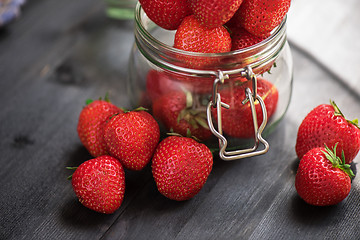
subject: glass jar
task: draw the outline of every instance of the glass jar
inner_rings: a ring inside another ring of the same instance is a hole
[[[201,140],[211,148],[217,150],[221,159],[226,160],[233,160],[263,154],[268,151],[269,145],[264,138],[273,131],[283,117],[289,105],[292,91],[293,65],[291,52],[286,37],[286,19],[272,32],[270,37],[255,45],[244,49],[223,53],[197,53],[184,51],[172,47],[175,31],[166,30],[158,26],[149,19],[138,3],[135,13],[135,41],[129,60],[128,94],[133,105],[147,107],[158,121],[163,132],[173,131],[183,135],[190,134]]]

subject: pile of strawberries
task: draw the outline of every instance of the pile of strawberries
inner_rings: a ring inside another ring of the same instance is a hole
[[[109,214],[114,212],[121,206],[125,193],[125,169],[132,171],[139,171],[151,164],[153,178],[160,193],[170,199],[182,201],[192,198],[199,192],[207,180],[213,165],[213,155],[207,146],[187,136],[189,132],[198,139],[205,140],[212,135],[205,120],[204,112],[196,112],[194,106],[201,101],[201,96],[211,92],[213,81],[205,78],[196,80],[172,73],[150,70],[147,76],[147,100],[151,101],[152,115],[141,107],[131,111],[124,110],[111,103],[108,98],[88,102],[80,114],[77,129],[81,142],[93,157],[75,168],[72,178],[73,189],[80,202],[86,207],[98,212]],[[187,51],[206,53],[217,53],[240,49],[253,45],[267,38],[275,27],[282,21],[290,6],[290,0],[139,0],[149,18],[161,27],[168,30],[176,30],[174,47]],[[308,114],[299,127],[296,145],[296,152],[300,160],[295,181],[295,187],[300,197],[310,204],[321,206],[337,204],[347,197],[351,188],[351,179],[354,175],[349,166],[360,150],[360,131],[357,121],[347,121],[334,101],[317,107]],[[232,79],[226,87],[219,89],[223,101],[230,104],[233,108],[223,110],[223,131],[231,137],[244,138],[251,137],[254,132],[252,119],[249,107],[240,102],[245,98],[245,89],[251,83],[244,79]],[[263,97],[269,118],[275,112],[278,99],[278,92],[274,85],[261,77],[258,77],[258,94]],[[157,121],[161,121],[167,129],[179,133],[160,140],[160,129]],[[262,123],[262,115],[257,107],[258,122]],[[234,124],[234,119],[242,119],[241,124]],[[214,118],[217,113],[212,111]],[[182,91],[184,87],[189,91]]]
[[[160,133],[158,124],[153,117],[146,109],[140,108],[130,111],[118,108],[106,98],[88,102],[80,114],[77,129],[80,140],[85,147],[94,158],[86,161],[79,166],[71,169],[76,169],[71,178],[74,191],[80,202],[85,206],[95,211],[108,214],[112,213],[119,208],[123,200],[125,192],[125,173],[124,168],[134,171],[140,171],[152,161],[152,172],[159,192],[168,198],[179,201],[190,199],[199,192],[209,176],[213,163],[213,155],[207,146],[196,141],[192,138],[176,135],[167,137],[160,141]]]
[[[360,147],[360,131],[357,119],[352,121],[346,119],[335,102],[330,101],[330,104],[322,104],[313,109],[305,118],[299,126],[295,150],[300,161],[295,180],[295,187],[300,197],[306,202],[312,205],[321,206],[333,205],[339,203],[347,197],[351,189],[351,179],[354,175],[350,167],[350,164],[358,154]]]
[[[152,110],[153,115],[162,125],[168,131],[173,131],[182,135],[186,135],[189,130],[193,136],[204,142],[210,141],[213,136],[208,126],[206,109],[203,104],[204,101],[207,104],[209,98],[211,98],[211,91],[207,92],[199,85],[198,89],[196,86],[199,80],[203,87],[207,86],[202,82],[210,79],[191,79],[191,77],[178,76],[169,72],[162,72],[154,70],[149,70],[147,77],[146,91],[147,97],[145,106]],[[243,104],[242,101],[246,98],[244,89],[252,87],[252,82],[242,78],[234,78],[218,88],[222,101],[232,106],[228,109],[222,109],[222,126],[224,133],[231,137],[248,139],[253,137],[254,133],[254,127],[250,103]],[[279,94],[278,90],[274,84],[261,77],[257,77],[257,94],[262,97],[266,107],[269,120],[275,112],[278,104]],[[255,107],[259,125],[263,122],[263,116],[261,106],[257,103]],[[212,108],[212,117],[217,120],[217,112],[215,108]],[[241,119],[240,122],[235,120]]]
[[[263,40],[268,37],[273,29],[280,24],[289,9],[291,0],[206,0],[139,0],[143,9],[149,18],[159,26],[168,30],[177,30],[174,42],[174,47],[185,51],[207,53],[216,53],[227,52],[251,46]]]
[[[190,52],[207,53],[222,53],[245,48],[260,42],[270,36],[274,28],[280,24],[290,7],[291,0],[154,0],[140,0],[141,6],[149,18],[159,26],[167,30],[176,30],[173,47],[179,49]],[[212,94],[214,79],[210,77],[200,77],[178,74],[174,72],[151,69],[146,75],[146,92],[140,105],[151,109],[154,116],[168,131],[172,130],[183,135],[190,129],[192,135],[203,141],[207,141],[213,136],[207,125],[206,113],[203,102],[207,102]],[[240,103],[246,98],[245,90],[251,83],[244,78],[232,78],[218,90],[223,100],[232,107],[229,109],[223,109],[223,130],[226,135],[237,138],[252,138],[254,134],[253,120],[249,103],[245,104]],[[276,86],[262,77],[258,77],[258,94],[264,99],[269,119],[274,114],[278,103],[278,91]],[[182,56],[186,65],[191,68],[215,67],[209,59],[195,58]],[[260,105],[255,105],[259,124],[262,124],[263,117]],[[262,69],[258,69],[256,74],[262,74],[274,65],[272,61]],[[212,113],[214,119],[218,118],[215,107]],[[234,120],[243,119],[240,123]]]
[[[190,134],[197,139],[206,140],[212,135],[207,126],[204,113],[194,111],[194,103],[199,101],[196,97],[211,92],[213,80],[197,80],[176,76],[170,76],[165,72],[149,71],[147,83],[148,100],[151,100],[152,115],[142,108],[129,111],[119,108],[106,100],[89,101],[80,114],[77,131],[82,143],[94,158],[81,164],[72,175],[72,183],[75,194],[83,205],[93,210],[104,213],[112,213],[120,207],[125,193],[125,169],[138,172],[151,162],[153,177],[160,193],[171,199],[181,201],[194,197],[205,183],[212,169],[213,155],[207,146],[189,137],[183,137]],[[223,1],[211,0],[139,0],[149,18],[161,27],[168,30],[177,30],[174,41],[174,47],[186,51],[206,53],[220,53],[247,47],[257,43],[268,37],[273,29],[282,21],[290,5],[290,0],[227,0]],[[233,137],[249,137],[254,133],[252,120],[245,121],[244,113],[251,116],[249,105],[234,104],[240,106],[229,110],[229,121],[224,120],[223,130]],[[275,110],[278,98],[278,91],[269,81],[258,78],[259,95],[270,95],[265,99],[269,117]],[[249,83],[241,79],[234,79],[233,84],[236,98],[244,99],[245,88]],[[154,117],[165,125],[167,129],[180,134],[160,140],[159,126]],[[225,100],[234,101],[233,94],[226,89],[220,89]],[[232,122],[233,117],[243,119],[244,126],[239,129]],[[178,91],[186,85],[191,85],[191,91]],[[182,83],[180,87],[173,81],[166,81],[170,78]],[[187,58],[187,64],[198,64]]]
[[[159,192],[168,198],[179,201],[187,200],[195,196],[202,188],[211,172],[213,164],[213,155],[207,146],[191,138],[178,135],[169,136],[161,140],[159,127],[152,115],[142,108],[129,111],[119,108],[106,98],[88,102],[80,113],[77,130],[80,140],[84,146],[94,158],[86,161],[78,167],[70,168],[75,170],[72,176],[72,183],[75,194],[83,205],[95,211],[108,214],[115,212],[120,206],[124,198],[125,190],[125,168],[134,171],[140,171],[151,162],[152,174]],[[300,161],[295,180],[295,187],[300,197],[306,202],[312,205],[321,206],[333,205],[339,203],[347,197],[351,189],[351,180],[354,175],[349,166],[360,150],[360,130],[357,120],[350,121],[346,119],[336,104],[332,100],[329,104],[322,104],[313,109],[305,118],[299,127],[296,144],[296,152]]]

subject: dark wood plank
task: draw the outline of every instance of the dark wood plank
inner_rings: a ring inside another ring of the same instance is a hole
[[[130,45],[133,40],[132,23],[109,23],[103,12],[103,3],[92,1],[41,1],[27,5],[21,18],[2,32],[0,43],[1,88],[0,143],[1,161],[0,182],[2,193],[0,201],[0,239],[19,239],[23,238],[46,239],[82,239],[99,238],[118,216],[105,216],[94,213],[81,207],[74,197],[70,182],[65,179],[71,173],[64,168],[67,166],[76,166],[90,157],[80,144],[76,131],[76,127],[78,115],[87,98],[96,98],[109,92],[113,102],[126,107],[128,103],[124,85],[127,69],[127,56],[131,48],[118,43],[126,42]],[[118,58],[119,51],[124,55]],[[94,33],[98,28],[103,30]]]

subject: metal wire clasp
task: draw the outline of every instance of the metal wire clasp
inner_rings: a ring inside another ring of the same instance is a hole
[[[266,108],[264,102],[261,97],[257,93],[257,79],[251,68],[252,67],[247,67],[241,72],[241,76],[246,77],[248,81],[252,81],[252,91],[250,88],[246,88],[245,91],[246,98],[242,102],[242,104],[249,102],[250,104],[254,127],[254,136],[255,142],[252,148],[243,149],[231,151],[226,151],[228,143],[227,139],[224,137],[222,127],[222,118],[221,111],[222,107],[229,109],[231,106],[221,101],[221,97],[218,91],[218,85],[224,83],[229,76],[218,70],[216,79],[214,80],[213,89],[213,93],[212,100],[208,102],[207,109],[207,119],[209,127],[211,131],[219,140],[219,155],[221,159],[228,161],[250,157],[260,155],[266,153],[269,149],[269,145],[267,141],[262,138],[262,133],[267,123],[267,113]],[[258,101],[261,107],[262,112],[263,116],[263,121],[259,128],[256,114],[255,103],[256,99]],[[211,112],[211,108],[216,108],[217,114],[217,130],[214,126]],[[260,150],[257,150],[260,142],[264,145],[264,148]]]

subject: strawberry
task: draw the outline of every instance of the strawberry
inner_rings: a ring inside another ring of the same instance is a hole
[[[304,155],[300,161],[295,180],[295,185],[297,192],[302,199],[309,204],[319,206],[335,205],[345,199],[348,195],[351,189],[351,179],[354,175],[350,168],[350,165],[345,163],[345,158],[341,159],[337,156],[336,145],[332,151],[328,147],[324,147],[313,148]]]
[[[96,101],[88,100],[87,105],[83,108],[80,114],[77,127],[77,131],[81,142],[93,157],[96,157],[107,154],[106,145],[103,138],[103,128],[107,120],[113,115],[122,112],[122,110],[116,106],[111,103],[107,97],[105,97],[105,100],[94,100]]]
[[[249,47],[254,45],[266,39],[266,37],[259,37],[252,34],[245,30],[244,28],[240,27],[230,27],[232,40],[232,51],[241,49]]]
[[[190,199],[196,195],[201,190],[207,179],[212,169],[213,161],[213,157],[211,152],[207,146],[198,142],[191,138],[176,136],[169,136],[160,142],[154,154],[152,162],[152,173],[158,189],[161,194],[172,200],[182,201]]]
[[[295,149],[298,157],[300,160],[306,152],[313,148],[322,146],[325,144],[331,148],[333,148],[338,142],[337,153],[340,157],[341,152],[344,151],[347,164],[351,163],[358,153],[360,149],[360,131],[357,119],[353,121],[350,121],[346,119],[334,101],[330,101],[330,104],[322,104],[316,107],[311,111],[309,112],[300,125],[298,131]]]
[[[160,138],[160,133],[158,124],[152,116],[142,108],[139,108],[133,111],[127,111],[121,114],[114,116],[106,125],[104,129],[104,139],[107,145],[107,149],[111,156],[115,157],[122,163],[125,168],[132,170],[141,170],[149,163]]]
[[[226,28],[222,26],[211,29],[209,29],[201,24],[194,16],[195,15],[191,15],[184,18],[184,19],[178,28],[175,34],[174,43],[175,48],[190,52],[207,53],[216,53],[229,52],[231,49],[231,38],[229,33]],[[207,66],[216,64],[216,59],[210,59],[207,57],[195,57],[179,56],[179,58],[184,58],[185,64],[187,66],[191,66],[192,68],[199,67],[203,68]]]
[[[105,155],[88,160],[81,164],[75,171],[72,176],[72,183],[73,189],[80,202],[86,207],[95,211],[107,214],[110,214],[116,211],[120,206],[123,200],[125,191],[125,175],[123,167],[118,160],[110,156]]]
[[[173,90],[177,90],[181,88],[181,84],[175,80],[177,79],[173,77],[173,75],[168,72],[153,70],[155,69],[151,69],[147,74],[146,83],[146,90],[150,100],[154,101],[163,95]]]
[[[195,100],[190,92],[186,92],[180,91],[174,91],[164,95],[153,103],[153,116],[163,123],[167,130],[171,130],[176,133],[186,136],[188,131],[190,131],[191,135],[201,140],[206,140],[210,138],[212,134],[208,127],[206,117],[206,113],[205,109],[202,110],[194,104]]]
[[[219,27],[225,24],[235,13],[238,9],[243,0],[224,0],[220,1],[216,0],[188,0],[190,6],[195,16],[202,24],[208,28],[214,28]]]
[[[225,86],[221,89],[219,91],[221,97],[221,101],[230,105],[229,109],[222,108],[222,127],[224,132],[233,137],[242,138],[248,138],[253,137],[255,133],[253,124],[253,120],[250,105],[250,103],[243,104],[242,101],[246,98],[245,91],[246,87],[252,89],[252,85],[251,81],[241,82],[243,81],[236,81]],[[262,97],[266,107],[268,119],[272,117],[276,109],[278,100],[278,90],[272,83],[262,78],[258,77],[257,80],[257,94]],[[258,124],[260,126],[263,120],[263,116],[260,104],[256,100],[255,106]],[[212,113],[217,120],[217,113],[216,108],[212,108]]]
[[[280,24],[290,7],[291,0],[244,0],[237,12],[235,13],[231,22],[235,22],[242,26],[249,32],[259,37],[268,36],[273,29]]]
[[[187,0],[139,0],[143,9],[149,18],[155,23],[159,26],[165,29],[169,30],[173,30],[177,29],[183,19],[187,16],[191,14],[192,12],[187,3]]]
[[[231,38],[229,33],[225,27],[221,26],[213,29],[209,29],[202,25],[200,23],[193,15],[185,17],[181,24],[177,30],[175,36],[174,43],[174,47],[180,49],[187,51],[193,52],[206,53],[216,53],[227,52],[231,50]]]

